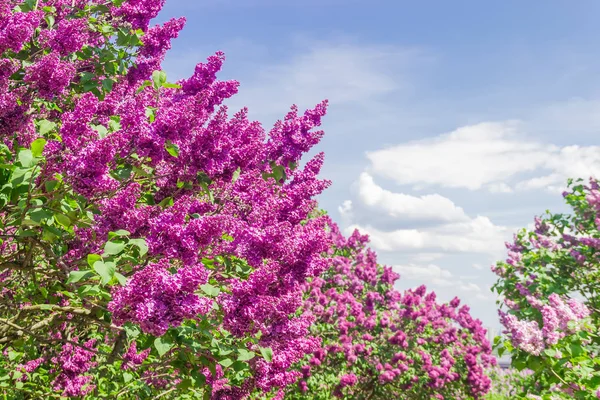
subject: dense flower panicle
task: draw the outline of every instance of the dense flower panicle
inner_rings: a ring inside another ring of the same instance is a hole
[[[89,340],[81,347],[68,343],[64,344],[59,355],[51,360],[56,367],[60,368],[60,372],[52,383],[54,390],[61,391],[63,396],[84,396],[94,390],[95,385],[91,384],[93,376],[84,374],[97,364],[91,361],[94,356],[94,352],[85,349],[92,349],[96,342],[93,338]]]
[[[139,56],[143,57],[152,58],[159,56],[163,56],[171,47],[171,40],[177,38],[179,33],[185,25],[186,19],[182,17],[183,18],[174,18],[170,20],[163,25],[162,26],[158,25],[148,29],[142,40],[144,44],[140,52]]]
[[[25,75],[24,80],[31,83],[41,97],[50,100],[57,96],[62,95],[74,76],[76,71],[74,66],[70,63],[61,61],[58,53],[51,53],[44,57],[37,63],[29,67]]]
[[[134,369],[143,363],[148,356],[150,352],[151,348],[147,348],[139,353],[137,351],[137,346],[135,341],[132,341],[128,350],[123,357],[123,363],[121,367],[123,369]]]
[[[84,19],[66,19],[59,22],[55,31],[49,31],[53,33],[48,38],[50,47],[61,55],[65,56],[78,51],[89,41],[89,35],[87,21]]]
[[[544,349],[544,336],[542,331],[539,327],[537,321],[522,321],[513,315],[501,314],[501,320],[510,335],[512,340],[515,345],[527,352],[538,356]]]
[[[38,11],[34,12],[26,12],[28,13],[19,12],[6,15],[0,15],[0,54],[7,50],[11,50],[18,53],[22,48],[25,42],[31,39],[32,35],[42,19],[43,13]]]
[[[121,7],[115,8],[114,15],[121,17],[126,21],[130,23],[134,29],[140,29],[147,30],[150,20],[157,16],[160,11],[165,4],[165,0],[125,0]]]
[[[138,323],[143,331],[158,336],[162,336],[170,326],[179,326],[183,320],[208,313],[212,305],[212,301],[194,294],[200,284],[206,283],[208,272],[202,265],[198,265],[181,269],[174,274],[170,274],[168,261],[164,260],[158,263],[150,265],[133,275],[125,287],[117,288],[113,293],[113,298],[108,307],[113,314],[114,321],[119,324],[125,321]]]

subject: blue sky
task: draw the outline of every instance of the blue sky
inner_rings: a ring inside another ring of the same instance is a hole
[[[323,127],[327,133],[317,150],[327,153],[322,175],[335,183],[320,199],[322,207],[346,230],[356,227],[369,234],[382,262],[401,272],[401,289],[425,283],[445,301],[457,294],[487,326],[498,327],[493,296],[488,289],[495,280],[488,266],[505,256],[503,244],[517,228],[526,226],[547,209],[564,212],[560,192],[567,178],[600,174],[600,147],[596,147],[600,136],[600,27],[597,23],[600,5],[597,1],[437,1],[331,0],[292,2],[269,0],[169,0],[156,22],[179,16],[187,17],[187,26],[173,45],[164,66],[171,81],[191,75],[194,65],[220,49],[228,56],[221,78],[239,80],[241,92],[227,104],[234,110],[248,105],[251,116],[268,128],[294,104],[307,109],[326,97],[331,105]]]

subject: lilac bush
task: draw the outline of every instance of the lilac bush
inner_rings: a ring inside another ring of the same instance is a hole
[[[510,353],[513,367],[519,370],[530,369],[534,374],[520,386],[519,398],[566,399],[594,399],[600,397],[600,339],[598,335],[600,294],[599,266],[600,262],[600,215],[600,188],[596,179],[590,179],[589,185],[585,185],[582,180],[569,181],[569,190],[562,194],[573,212],[569,214],[553,214],[548,211],[543,217],[536,217],[532,231],[523,230],[516,234],[513,243],[507,243],[508,257],[506,261],[497,263],[492,269],[500,278],[493,288],[502,296],[500,318],[505,328],[505,340],[498,338],[496,345],[500,353]]]
[[[0,313],[0,393],[9,398],[87,397],[92,398],[185,398],[242,399],[254,390],[283,394],[283,389],[302,375],[289,367],[318,348],[318,340],[307,335],[311,317],[300,311],[303,282],[325,270],[330,242],[323,217],[307,218],[316,205],[315,197],[330,184],[316,177],[324,160],[321,153],[299,167],[301,159],[323,136],[317,128],[326,112],[326,101],[301,114],[295,106],[269,133],[248,118],[245,108],[230,116],[222,102],[237,93],[238,83],[216,79],[225,57],[219,52],[197,66],[191,77],[170,84],[160,64],[186,20],[174,18],[162,25],[149,26],[165,1],[151,0],[0,0]]]
[[[331,238],[335,246],[330,251],[332,266],[323,274],[304,284],[305,301],[304,309],[316,319],[310,331],[321,340],[321,346],[297,366],[303,375],[298,385],[288,389],[288,399],[325,399],[338,398],[371,399],[399,398],[406,399],[481,399],[489,391],[491,382],[486,373],[487,369],[497,363],[491,352],[491,346],[480,321],[470,317],[468,305],[461,306],[457,298],[446,304],[437,302],[435,293],[426,291],[425,286],[401,292],[394,289],[394,284],[399,277],[391,268],[379,265],[375,253],[367,247],[368,239],[357,231],[347,239],[341,235],[336,225],[330,222]]]

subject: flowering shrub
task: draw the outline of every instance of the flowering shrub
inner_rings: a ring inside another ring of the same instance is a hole
[[[306,335],[313,317],[298,310],[302,301],[301,284],[323,271],[329,262],[321,255],[330,247],[323,217],[307,218],[316,205],[315,198],[329,183],[316,178],[324,158],[321,153],[299,168],[299,160],[323,135],[317,128],[326,109],[325,102],[301,115],[295,107],[268,134],[242,110],[230,118],[222,102],[236,93],[238,82],[215,79],[224,58],[220,52],[197,66],[192,77],[170,84],[159,65],[186,20],[174,19],[161,26],[149,26],[165,0],[0,0],[0,317],[0,392],[6,398],[50,398],[88,395],[93,398],[185,398],[242,399],[253,390],[279,392],[302,375],[289,367],[317,349],[319,341]]]
[[[331,234],[335,247],[331,251],[332,267],[319,277],[304,285],[305,299],[304,309],[317,319],[310,331],[322,340],[321,346],[298,367],[303,376],[298,385],[289,389],[288,399],[320,399],[341,398],[364,399],[481,399],[489,389],[491,382],[484,372],[497,361],[491,354],[491,347],[480,321],[471,317],[467,306],[459,307],[459,300],[455,298],[448,304],[438,303],[434,292],[427,293],[424,286],[401,293],[392,288],[399,277],[391,268],[378,265],[375,253],[366,247],[369,238],[356,232],[346,240],[334,224],[330,223]]]
[[[535,226],[532,231],[522,230],[515,236],[514,243],[507,243],[508,259],[491,268],[500,277],[494,288],[503,298],[500,315],[508,340],[498,340],[496,344],[501,354],[507,352],[511,354],[513,366],[520,370],[528,368],[534,371],[531,379],[521,387],[520,396],[530,395],[545,399],[563,398],[592,399],[600,395],[600,339],[598,335],[600,294],[600,251],[600,190],[597,180],[591,179],[589,185],[584,185],[581,180],[569,182],[569,191],[563,193],[566,202],[573,209],[573,214],[553,214],[549,212],[543,217],[535,219]]]

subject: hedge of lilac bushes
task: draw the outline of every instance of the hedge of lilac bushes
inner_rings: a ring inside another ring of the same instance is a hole
[[[305,154],[317,144],[324,133],[318,130],[328,102],[302,113],[295,107],[269,131],[247,117],[247,109],[230,113],[222,103],[238,91],[238,82],[216,79],[225,57],[219,52],[197,65],[191,77],[172,83],[160,67],[166,53],[186,22],[182,17],[151,27],[165,0],[0,0],[0,323],[0,394],[7,399],[96,398],[137,399],[352,398],[402,398],[480,399],[491,385],[484,369],[494,362],[481,325],[458,300],[442,305],[424,287],[402,293],[392,289],[397,276],[388,268],[380,266],[359,233],[345,239],[328,217],[318,212],[316,198],[330,183],[317,177],[324,159],[321,153],[307,160]]]
[[[305,299],[303,308],[317,319],[311,327],[310,332],[321,339],[320,348],[302,363],[300,369],[303,375],[298,385],[289,391],[288,399],[384,399],[391,398],[414,399],[481,399],[489,391],[491,383],[486,371],[497,363],[491,353],[491,347],[480,321],[472,318],[466,305],[461,306],[458,297],[446,304],[436,301],[436,293],[426,291],[425,286],[401,292],[394,289],[394,284],[399,277],[391,268],[377,264],[376,254],[366,246],[369,238],[356,231],[348,238],[341,235],[335,224],[330,224],[331,238],[335,245],[330,252],[332,266],[324,273],[304,285]]]

